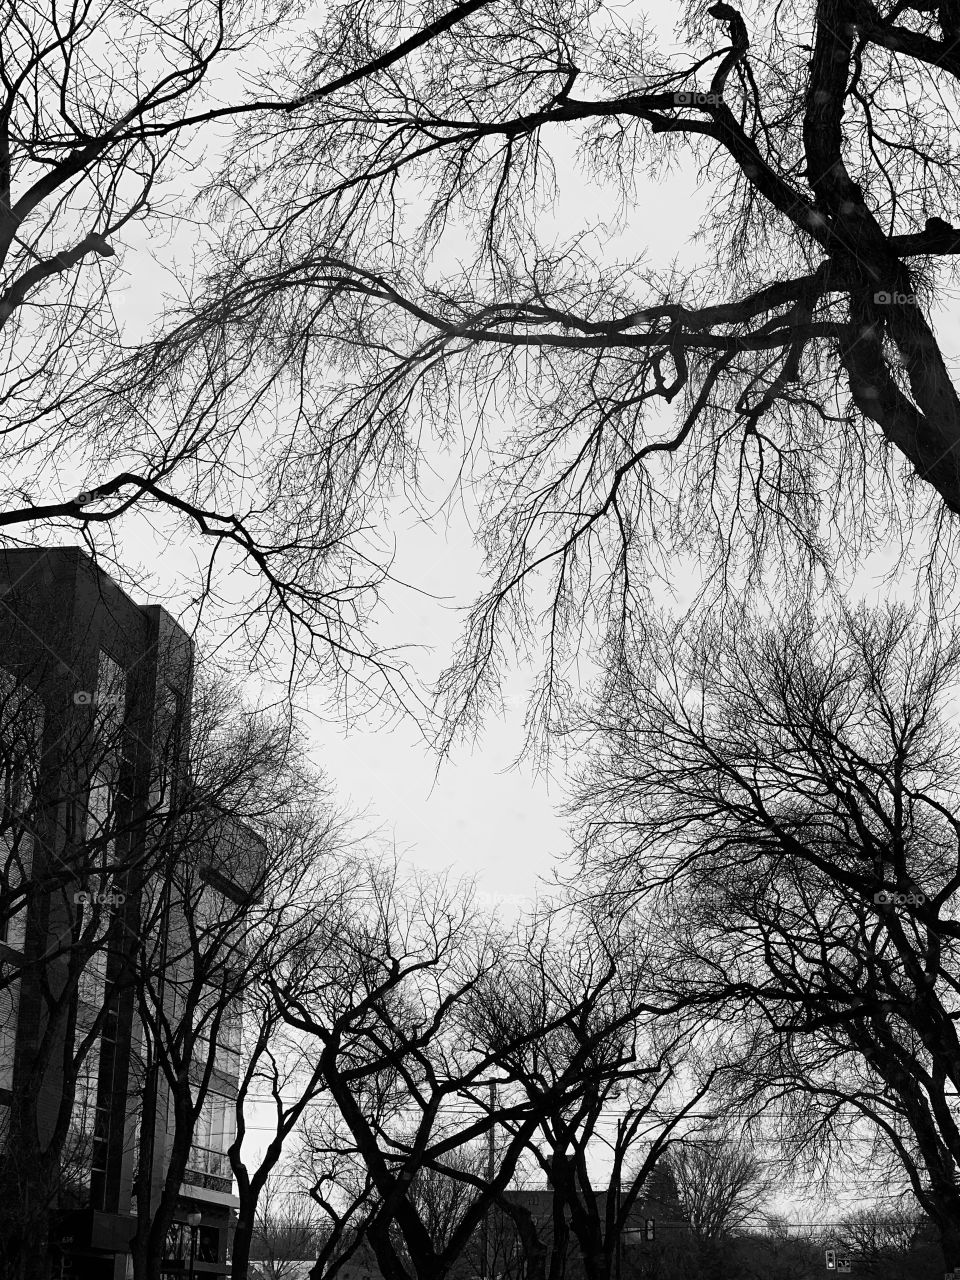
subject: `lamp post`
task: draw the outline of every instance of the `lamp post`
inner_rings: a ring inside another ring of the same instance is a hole
[[[192,1211],[186,1215],[186,1220],[190,1228],[190,1243],[189,1276],[190,1280],[195,1280],[195,1265],[198,1230],[202,1214],[198,1211]]]

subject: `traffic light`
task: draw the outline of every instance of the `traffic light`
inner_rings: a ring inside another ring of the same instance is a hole
[[[829,1270],[836,1270],[836,1251],[831,1249],[826,1251],[826,1268]]]

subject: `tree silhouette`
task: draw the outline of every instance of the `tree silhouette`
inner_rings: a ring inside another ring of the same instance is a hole
[[[717,1051],[733,1068],[725,1077],[725,1105],[749,1119],[774,1104],[782,1159],[821,1170],[849,1157],[850,1144],[891,1185],[905,1180],[940,1234],[949,1269],[960,1259],[960,1149],[952,1099],[958,1090],[956,893],[960,887],[954,798],[960,754],[952,708],[960,667],[958,639],[936,621],[925,626],[893,606],[880,610],[786,611],[763,622],[742,616],[725,642],[718,624],[696,633],[669,627],[608,678],[580,726],[593,737],[595,752],[580,778],[578,813],[584,838],[579,883],[616,902],[645,904],[676,995],[686,990],[718,999]]]
[[[268,413],[282,440],[275,487],[277,531],[296,529],[322,495],[350,493],[369,516],[395,485],[416,496],[430,431],[459,461],[451,502],[474,482],[488,579],[442,687],[452,735],[498,693],[496,673],[508,645],[549,636],[533,721],[548,726],[562,716],[566,683],[592,634],[613,649],[677,554],[702,560],[705,592],[773,566],[796,577],[909,531],[927,514],[948,542],[960,504],[960,400],[936,328],[936,308],[948,298],[960,239],[956,116],[959,66],[954,5],[827,0],[796,6],[688,2],[679,9],[679,52],[663,52],[648,5],[624,15],[598,4],[531,0],[493,5],[452,28],[418,55],[328,101],[297,131],[245,122],[220,177],[221,207],[237,210],[231,257],[209,271],[175,325],[129,360],[94,410],[121,424],[131,396],[249,427],[263,416],[251,395],[284,389],[284,406]],[[643,262],[648,210],[635,184],[681,164],[710,191],[698,225],[705,252],[661,271]],[[550,223],[576,150],[579,182],[607,182],[620,221],[557,243]],[[633,260],[613,261],[615,231],[628,230]]]

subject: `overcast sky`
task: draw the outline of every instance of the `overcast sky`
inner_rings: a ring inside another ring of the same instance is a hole
[[[509,705],[504,719],[489,718],[478,743],[462,743],[440,771],[413,724],[402,722],[388,730],[355,722],[347,730],[320,714],[324,691],[305,692],[299,702],[314,745],[313,758],[337,785],[343,806],[360,811],[423,868],[476,874],[479,890],[495,899],[516,902],[533,894],[539,878],[549,876],[553,857],[568,847],[563,825],[556,811],[563,798],[562,774],[549,783],[527,765],[513,766],[523,744],[523,709],[531,674],[519,670],[506,683]],[[395,577],[418,588],[390,587],[376,630],[383,642],[411,644],[410,658],[423,678],[436,677],[448,661],[466,608],[481,589],[481,557],[463,512],[428,526],[399,502],[387,533],[396,540]],[[538,221],[542,241],[561,240],[591,227],[598,230],[607,260],[631,259],[646,248],[649,265],[666,269],[676,256],[693,265],[705,252],[691,241],[709,192],[691,169],[680,166],[663,188],[640,177],[637,200],[624,221],[616,223],[618,202],[615,191],[585,177],[570,146],[555,151],[560,192],[554,214]],[[145,331],[164,293],[176,299],[193,273],[194,233],[183,226],[176,237],[146,236],[134,226],[126,234],[122,262],[123,278],[115,292],[117,312],[131,333]],[[138,600],[155,599],[177,614],[177,596],[167,593],[179,581],[184,602],[195,590],[197,550],[173,543],[158,557],[155,538],[134,520],[128,523],[124,544],[130,569],[146,576]],[[433,506],[443,497],[444,458],[433,459],[438,473]],[[252,697],[269,700],[275,691],[255,680],[247,686]],[[205,166],[212,171],[215,155],[208,147]],[[672,15],[674,6],[660,5],[662,13]],[[152,596],[145,584],[151,580],[158,595]],[[76,476],[78,489],[89,478]]]
[[[568,848],[563,825],[557,811],[564,798],[563,777],[535,777],[530,766],[513,764],[523,743],[523,706],[529,678],[520,670],[507,682],[508,706],[504,718],[488,720],[477,744],[462,743],[440,770],[411,723],[402,721],[387,729],[355,724],[348,731],[318,714],[321,698],[302,698],[314,759],[335,783],[343,807],[364,813],[367,826],[378,827],[420,866],[437,871],[448,868],[476,877],[480,890],[492,900],[514,905],[534,894],[538,880],[549,877],[554,858]],[[391,588],[378,630],[383,639],[418,646],[414,661],[424,678],[435,676],[448,660],[461,623],[461,610],[473,600],[480,588],[480,558],[465,517],[429,527],[399,506],[390,532],[397,540],[396,576],[420,589]],[[633,257],[646,248],[650,265],[665,268],[676,258],[691,265],[701,260],[705,250],[691,239],[710,191],[689,166],[679,166],[662,188],[639,177],[637,203],[608,250],[608,259]],[[154,314],[162,291],[175,288],[174,263],[189,263],[192,247],[188,232],[180,242],[146,240],[132,228],[122,249],[123,287],[117,291],[117,310],[136,331]],[[555,232],[560,239],[612,217],[613,193],[578,169],[571,155],[558,154],[561,195],[555,218]],[[131,522],[124,546],[131,567],[152,574],[155,593],[139,591],[139,601],[159,600],[177,614],[167,591],[194,560],[185,546],[170,546],[161,557],[143,529]],[[946,331],[949,347],[957,351],[958,318],[952,315]],[[864,568],[860,589],[881,590]],[[675,5],[642,6],[673,18]],[[849,1193],[856,1200],[864,1190],[852,1183]],[[550,219],[540,223],[543,236],[550,234]],[[86,476],[76,476],[76,488],[84,487]],[[956,222],[958,211],[943,211]],[[676,583],[681,598],[686,584]]]

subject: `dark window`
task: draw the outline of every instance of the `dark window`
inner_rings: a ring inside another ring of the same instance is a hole
[[[64,827],[66,839],[72,841],[76,838],[77,832],[77,805],[76,800],[72,798],[68,798],[65,802]]]
[[[217,1227],[201,1225],[198,1230],[197,1249],[197,1261],[214,1263],[219,1261],[219,1253],[220,1233]]]
[[[159,719],[159,744],[167,753],[170,759],[176,759],[182,724],[182,707],[183,701],[181,693],[169,685],[164,685],[160,695]]]
[[[184,1249],[184,1236],[189,1237],[189,1229],[186,1224],[174,1222],[168,1230],[162,1252],[162,1258],[166,1260],[184,1260],[188,1255],[189,1245]]]
[[[25,809],[29,808],[32,799],[31,791],[36,782],[34,775],[37,768],[42,719],[30,695],[11,673],[0,667],[0,825],[4,829],[21,826]]]
[[[162,1254],[163,1260],[188,1262],[190,1255],[191,1229],[187,1223],[174,1222],[168,1231]],[[201,1224],[197,1229],[196,1261],[217,1263],[220,1259],[220,1232],[217,1227]]]
[[[0,814],[0,825],[4,830],[15,824],[19,816],[23,800],[24,760],[19,752],[5,752],[0,765],[2,772],[2,814]]]
[[[158,692],[155,720],[155,765],[157,772],[160,811],[165,812],[170,807],[175,781],[180,765],[182,725],[183,719],[183,698],[180,692],[164,683]]]

